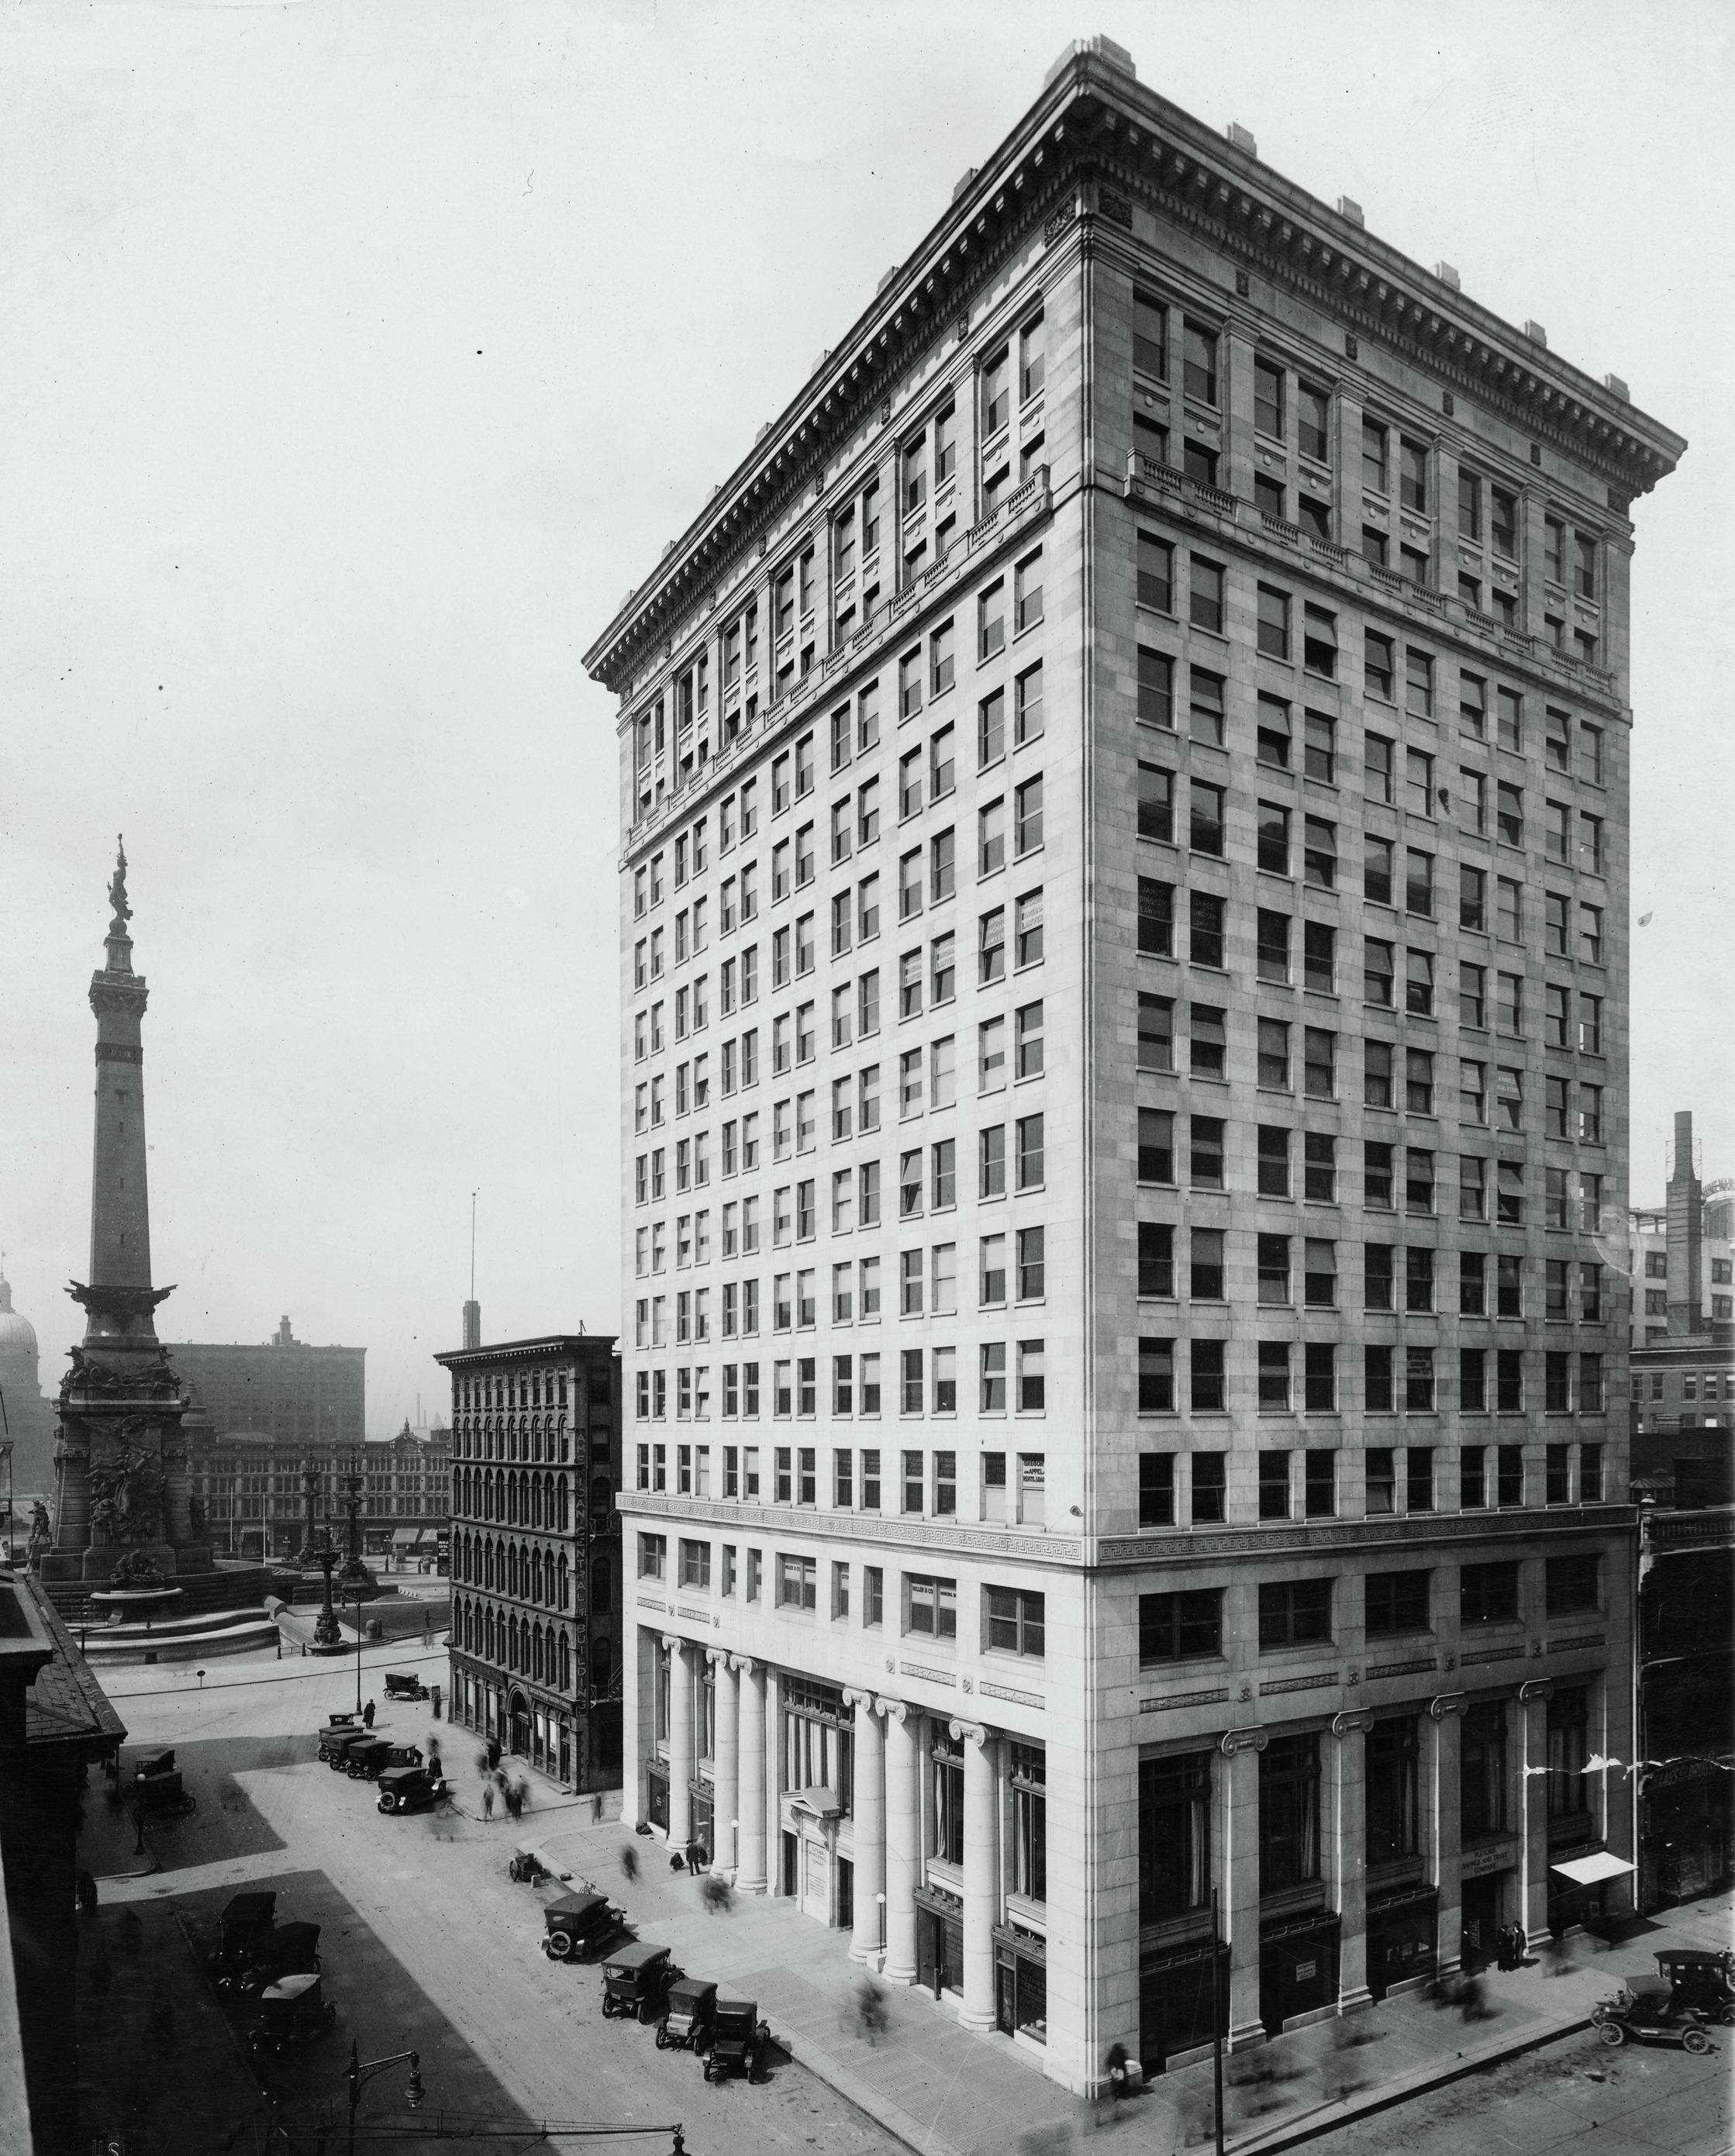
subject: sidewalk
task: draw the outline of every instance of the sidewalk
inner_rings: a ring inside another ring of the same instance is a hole
[[[1141,2098],[1119,2106],[1084,2104],[1043,2076],[1039,2059],[1004,2036],[961,2031],[952,2006],[918,1990],[886,1990],[887,2029],[876,2044],[861,2036],[853,2007],[862,1971],[847,1959],[844,1938],[806,1920],[786,1901],[737,1897],[728,1914],[707,1913],[691,1876],[670,1871],[665,1845],[555,1809],[527,1817],[516,1838],[534,1839],[555,1862],[625,1904],[641,1937],[669,1944],[685,1969],[757,2000],[774,2035],[802,2063],[921,2156],[1060,2156],[1098,2131],[1112,2130],[1128,2156],[1162,2156],[1211,2139],[1212,2071],[1209,2060],[1156,2078]],[[1484,1976],[1486,2018],[1471,2022],[1413,1994],[1293,2033],[1225,2061],[1228,2146],[1240,2156],[1267,2156],[1587,2025],[1592,2007],[1623,1981],[1654,1974],[1653,1953],[1670,1945],[1725,1945],[1730,1934],[1730,1900],[1726,1897],[1666,1915],[1610,1949],[1574,1939],[1568,1972],[1546,1978],[1541,1967]],[[639,1857],[637,1880],[624,1878],[619,1856],[629,1845]]]

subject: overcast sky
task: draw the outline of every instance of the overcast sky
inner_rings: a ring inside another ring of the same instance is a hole
[[[618,1322],[613,701],[583,678],[579,654],[837,336],[1017,118],[1065,41],[1101,29],[1132,49],[1142,78],[1210,124],[1241,121],[1277,170],[1326,199],[1353,194],[1374,232],[1421,261],[1454,260],[1468,291],[1597,376],[1612,370],[1691,444],[1678,475],[1636,506],[1635,912],[1634,1196],[1659,1196],[1671,1111],[1697,1109],[1707,1175],[1735,1171],[1729,1067],[1732,530],[1730,8],[1725,4],[1277,5],[808,4],[29,5],[0,21],[0,1245],[53,1386],[80,1322],[62,1287],[86,1267],[93,1023],[87,1004],[116,830],[126,830],[146,1019],[155,1258],[165,1337],[264,1341],[285,1312],[303,1338],[366,1345],[376,1435],[446,1396],[430,1353],[455,1342],[468,1278],[470,1191],[480,1188],[477,1283],[487,1337]]]

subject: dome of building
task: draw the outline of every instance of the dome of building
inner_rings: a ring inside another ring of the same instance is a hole
[[[38,1354],[38,1343],[33,1327],[28,1321],[13,1309],[11,1286],[3,1277],[0,1276],[0,1356],[27,1356],[34,1360]]]

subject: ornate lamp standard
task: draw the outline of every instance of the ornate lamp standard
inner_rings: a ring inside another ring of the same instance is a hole
[[[323,1605],[315,1627],[313,1645],[316,1651],[323,1655],[342,1651],[340,1626],[335,1613],[332,1592],[332,1574],[337,1562],[337,1553],[328,1540],[314,1552],[314,1558],[323,1575]]]
[[[360,1588],[371,1595],[377,1584],[362,1559],[362,1539],[360,1519],[364,1480],[357,1457],[352,1455],[348,1469],[339,1479],[343,1495],[342,1502],[347,1518],[347,1555],[340,1577],[342,1589],[347,1592]]]

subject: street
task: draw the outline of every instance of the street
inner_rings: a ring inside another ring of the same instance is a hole
[[[693,2056],[656,2051],[651,2030],[602,2020],[597,1971],[551,1964],[541,1952],[542,1895],[506,1876],[514,1842],[557,1823],[557,1813],[536,1813],[516,1831],[501,1818],[489,1825],[456,1808],[400,1819],[379,1814],[372,1785],[351,1782],[314,1761],[313,1733],[331,1710],[354,1703],[355,1663],[244,1659],[220,1665],[200,1689],[192,1671],[165,1668],[113,1673],[114,1698],[131,1731],[127,1751],[171,1743],[199,1805],[187,1820],[146,1821],[145,1839],[162,1871],[131,1880],[116,1876],[137,1866],[131,1820],[90,1796],[88,1859],[102,1876],[103,1925],[130,1908],[151,1919],[171,1911],[199,1959],[213,1943],[217,1912],[241,1885],[277,1887],[280,1917],[321,1923],[321,1953],[338,2023],[276,2076],[291,2112],[342,2095],[340,2077],[353,2037],[364,2061],[416,2047],[427,2097],[420,2121],[403,2108],[407,2068],[385,2075],[365,2092],[363,2125],[391,2126],[394,2145],[419,2150],[441,2145],[430,2131],[441,2108],[508,2128],[539,2121],[683,2124],[691,2156],[722,2156],[749,2148],[861,2156],[898,2145],[798,2064],[778,2060],[767,2083],[707,2086]],[[414,1666],[437,1679],[444,1656],[404,1644],[367,1650],[363,1686],[382,1703],[378,1729],[421,1743],[440,1738],[467,1806],[474,1810],[475,1742],[433,1722],[428,1706],[383,1707],[382,1670]],[[228,2138],[192,2143],[187,2116],[128,2148],[220,2147]],[[136,1960],[176,1947],[154,1924],[130,1949]],[[191,2042],[192,2001],[176,2015],[173,2041]],[[602,2147],[665,2148],[664,2141],[609,2138]],[[102,2080],[86,2036],[86,2081]],[[618,1876],[608,1888],[631,1907],[632,1896]],[[173,2076],[159,2076],[172,2107]]]

